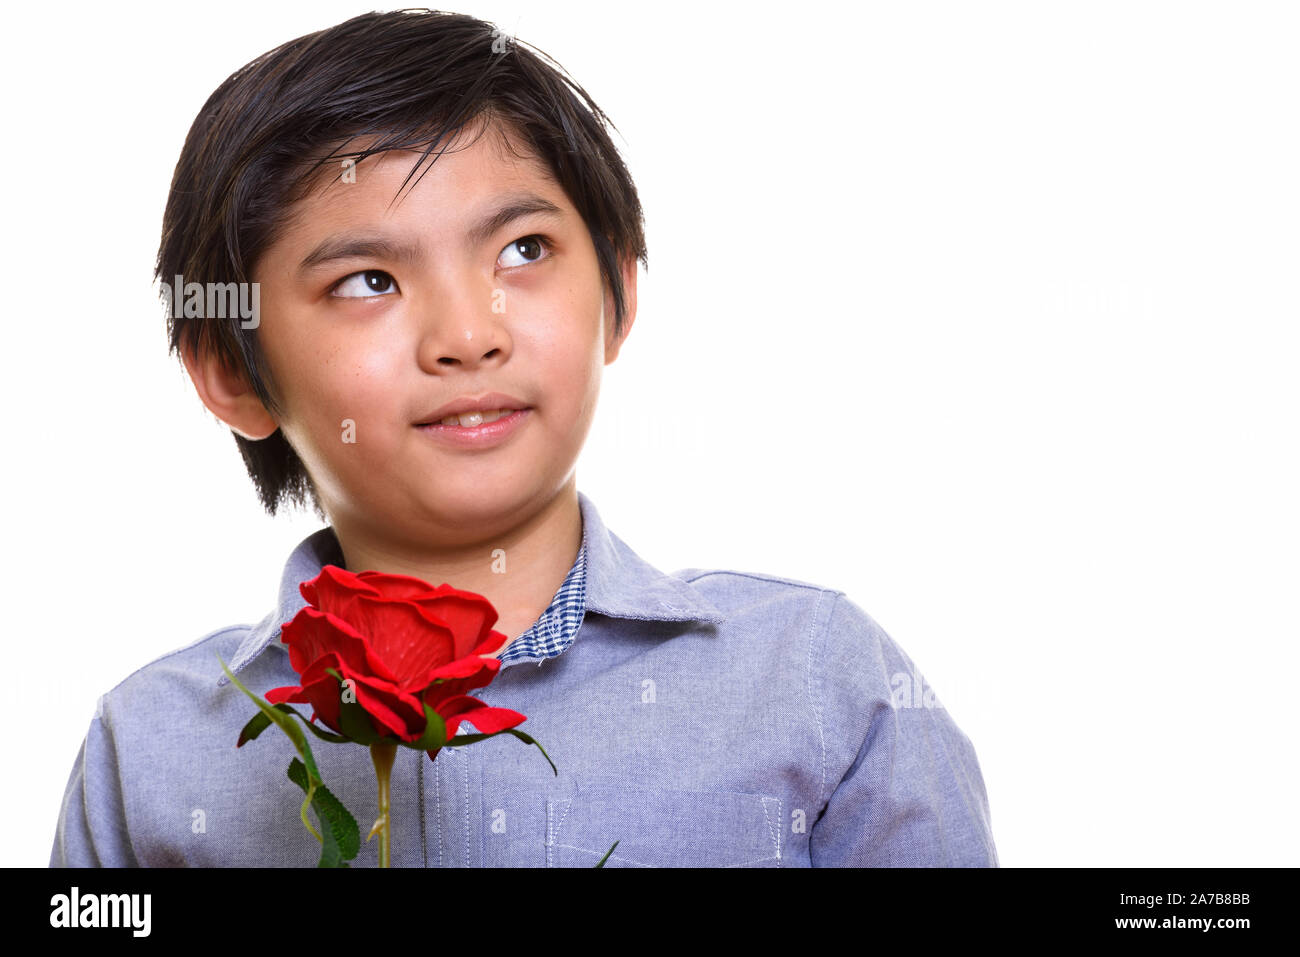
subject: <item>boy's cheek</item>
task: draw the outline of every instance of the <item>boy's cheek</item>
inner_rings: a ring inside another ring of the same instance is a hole
[[[343,346],[303,359],[306,371],[298,383],[299,394],[307,405],[317,412],[317,419],[324,418],[337,426],[342,418],[349,417],[359,422],[364,419],[372,424],[393,423],[403,420],[412,401],[396,384],[403,380],[391,356]]]
[[[380,469],[384,460],[394,454],[395,436],[392,431],[399,427],[382,416],[336,398],[324,401],[311,410],[307,416],[286,428],[285,435],[310,470],[326,470],[340,475]]]

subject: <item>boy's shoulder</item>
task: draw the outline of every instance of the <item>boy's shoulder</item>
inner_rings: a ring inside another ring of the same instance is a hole
[[[680,580],[729,617],[775,604],[785,606],[800,606],[811,612],[831,605],[845,593],[838,589],[799,579],[746,569],[687,567],[672,572],[670,577]]]
[[[842,590],[803,580],[764,572],[740,569],[689,567],[672,572],[671,577],[686,583],[692,591],[721,612],[730,628],[759,627],[763,634],[775,636],[781,629],[773,627],[780,622],[802,621],[814,626],[825,623],[833,608],[847,596]]]
[[[724,615],[723,629],[747,645],[767,643],[773,646],[803,644],[812,659],[827,665],[833,662],[835,680],[875,683],[884,663],[892,670],[911,666],[911,660],[869,613],[843,589],[795,578],[749,570],[689,567],[674,571],[671,576],[681,580]]]
[[[761,590],[775,591],[793,588],[798,591],[827,592],[838,594],[837,590],[806,581],[765,573],[745,570],[691,567],[675,571],[673,576],[695,583],[707,578],[718,578],[723,580],[719,584],[734,590],[748,588],[756,591]]]
[[[871,634],[887,637],[872,618],[843,589],[794,578],[750,570],[690,567],[677,570],[671,574],[688,584],[730,617],[748,613],[769,615],[779,608],[790,608],[827,625],[833,616],[839,623],[851,624]]]
[[[111,701],[114,716],[161,714],[163,709],[202,708],[204,700],[218,689],[218,679],[222,676],[221,661],[229,666],[250,633],[258,625],[242,623],[217,628],[184,645],[163,653],[139,666],[100,696],[96,704],[95,717],[103,719],[106,701]]]
[[[156,711],[156,702],[193,710],[209,708],[215,694],[222,692],[224,701],[230,701],[230,694],[221,691],[230,684],[222,668],[222,663],[251,688],[270,677],[283,682],[288,650],[278,641],[281,623],[291,619],[306,602],[299,589],[300,583],[316,576],[325,562],[341,563],[341,557],[332,528],[327,526],[310,533],[292,548],[281,571],[273,607],[256,623],[231,624],[208,631],[193,641],[151,659],[120,681],[97,703],[96,718],[101,716],[105,697],[117,704],[119,716]],[[262,655],[269,648],[279,648],[279,653]],[[235,691],[234,700],[242,705],[242,695]]]
[[[672,577],[682,580],[725,616],[724,630],[747,648],[766,644],[762,654],[769,662],[802,646],[809,660],[807,664],[827,681],[850,688],[854,693],[889,700],[891,682],[900,674],[914,674],[917,668],[908,654],[870,614],[846,590],[790,577],[748,570],[689,567],[672,572]]]

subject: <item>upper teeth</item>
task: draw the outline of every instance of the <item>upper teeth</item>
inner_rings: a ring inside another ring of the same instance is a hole
[[[470,412],[457,415],[452,415],[440,420],[439,424],[452,426],[457,425],[464,427],[475,427],[485,423],[490,423],[505,415],[509,414],[515,410],[507,409],[499,409],[495,410]]]

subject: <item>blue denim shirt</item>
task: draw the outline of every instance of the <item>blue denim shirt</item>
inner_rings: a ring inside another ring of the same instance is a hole
[[[541,742],[558,767],[558,778],[539,751],[507,734],[441,752],[432,763],[425,753],[399,747],[391,782],[392,866],[593,866],[617,839],[607,866],[998,866],[986,791],[973,746],[923,683],[911,660],[869,616],[842,592],[771,575],[695,568],[664,575],[606,528],[590,499],[579,492],[584,540],[572,570],[544,615],[509,647],[497,678],[475,696],[528,715],[521,728]],[[66,786],[50,866],[315,866],[320,848],[298,817],[303,792],[285,776],[294,748],[274,727],[238,750],[233,744],[255,707],[221,672],[217,652],[255,693],[298,682],[278,631],[305,604],[297,585],[342,558],[331,527],[307,537],[287,558],[276,607],[258,624],[225,627],[142,667],[101,697]],[[309,739],[326,784],[355,815],[364,833],[377,813],[376,782],[367,747]],[[377,866],[377,841],[366,842],[351,866]]]

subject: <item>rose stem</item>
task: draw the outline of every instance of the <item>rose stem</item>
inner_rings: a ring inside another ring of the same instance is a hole
[[[380,868],[390,868],[390,834],[391,830],[390,809],[390,778],[397,747],[396,742],[381,740],[371,743],[370,749],[378,783],[379,821],[383,822],[379,834],[380,841],[378,849]]]

